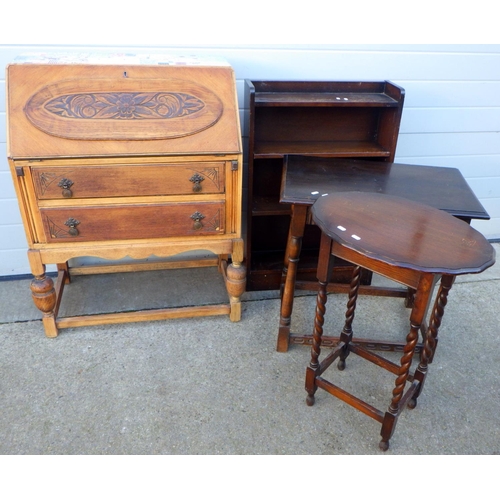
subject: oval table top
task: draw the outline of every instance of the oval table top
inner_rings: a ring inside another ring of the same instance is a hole
[[[353,192],[331,193],[316,200],[311,210],[314,222],[331,238],[340,244],[368,257],[387,264],[411,269],[422,272],[456,275],[482,272],[495,263],[495,250],[483,235],[466,223],[445,212],[426,205],[394,196],[375,193]]]

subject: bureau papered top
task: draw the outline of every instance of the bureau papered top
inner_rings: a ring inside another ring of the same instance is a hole
[[[183,154],[217,154],[242,152],[233,69],[224,60],[180,57],[174,58],[159,55],[137,56],[126,54],[102,55],[76,54],[62,54],[45,57],[27,55],[7,67],[8,141],[9,157],[17,158]]]
[[[14,63],[19,64],[108,64],[155,65],[178,65],[201,66],[230,66],[226,60],[220,57],[212,56],[182,55],[159,53],[140,53],[118,52],[49,52],[45,53],[39,52],[27,53],[20,55],[15,58]]]

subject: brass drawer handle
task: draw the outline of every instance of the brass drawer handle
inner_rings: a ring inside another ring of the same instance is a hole
[[[77,220],[73,218],[69,218],[64,224],[69,227],[68,233],[69,235],[74,237],[79,235],[79,230],[75,227],[81,223]]]
[[[59,181],[58,186],[63,189],[62,190],[62,196],[66,198],[71,198],[73,194],[73,193],[70,188],[74,184],[72,180],[65,178],[63,178]]]
[[[193,183],[193,192],[200,192],[202,191],[202,187],[201,183],[204,179],[204,177],[196,172],[189,180]]]
[[[189,217],[194,220],[193,229],[195,230],[199,230],[203,228],[203,224],[202,224],[201,220],[205,218],[205,216],[199,212],[196,212]]]

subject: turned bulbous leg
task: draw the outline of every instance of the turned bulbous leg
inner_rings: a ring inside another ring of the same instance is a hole
[[[53,280],[49,277],[42,275],[34,278],[31,282],[30,288],[32,293],[33,300],[37,308],[45,314],[50,314],[54,309],[56,301],[56,295]]]
[[[44,275],[34,277],[30,285],[33,299],[35,305],[43,314],[42,320],[45,328],[46,337],[57,337],[57,329],[55,323],[55,318],[56,294],[53,281],[51,278]]]
[[[244,292],[246,288],[246,268],[242,265],[234,262],[227,267],[226,276],[226,286],[230,300],[231,311],[230,314],[230,320],[237,323],[241,318],[241,296]]]
[[[228,266],[227,271],[227,277],[228,281],[227,286],[228,291],[232,296],[239,297],[242,295],[245,290],[246,280],[246,270],[245,266],[232,263]]]

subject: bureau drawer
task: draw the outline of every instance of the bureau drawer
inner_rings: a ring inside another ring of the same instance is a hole
[[[224,193],[225,162],[220,162],[190,162],[174,164],[124,166],[79,166],[69,167],[35,166],[31,167],[33,182],[36,195],[38,199],[88,198],[100,198],[141,196]]]
[[[222,234],[225,232],[225,207],[223,202],[177,203],[168,204],[130,205],[54,208],[41,208],[41,214],[46,242],[66,241],[70,240],[79,241],[97,241],[135,239],[146,239],[185,236],[202,236]]]

